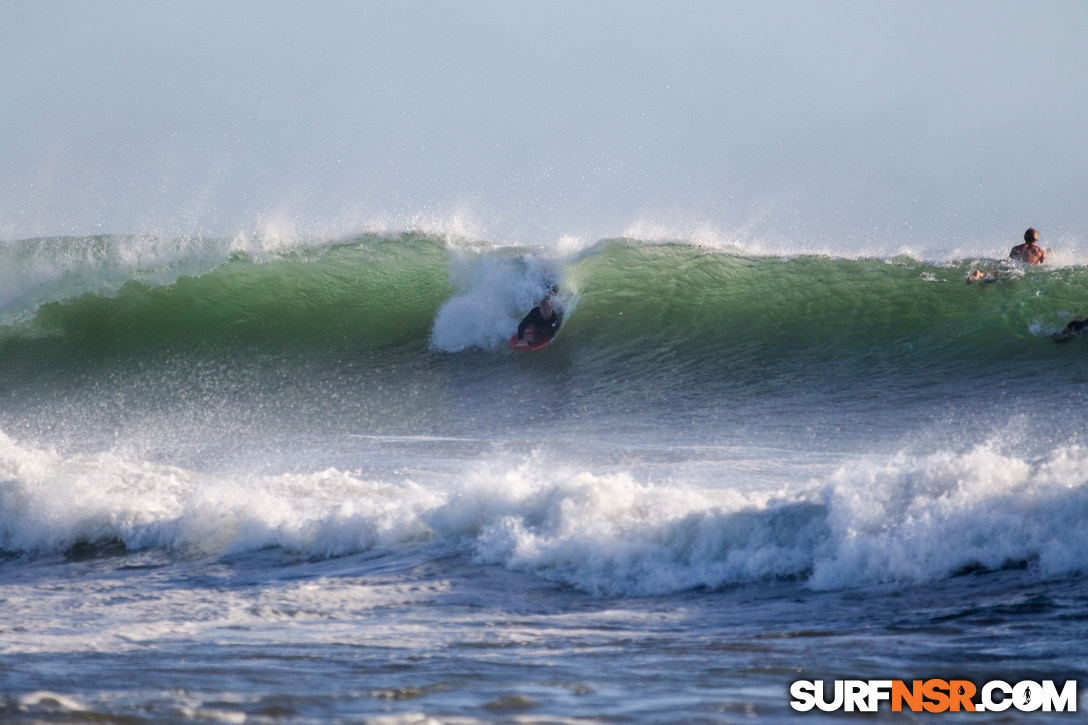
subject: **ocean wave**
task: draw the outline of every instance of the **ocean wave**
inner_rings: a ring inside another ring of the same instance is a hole
[[[358,238],[262,251],[220,242],[101,238],[25,243],[8,249],[20,282],[6,286],[0,318],[0,347],[45,338],[63,342],[50,350],[133,353],[141,348],[248,347],[273,351],[301,343],[316,349],[349,346],[377,349],[408,344],[448,353],[472,349],[499,350],[519,320],[555,282],[560,284],[566,339],[594,354],[624,358],[650,351],[669,356],[746,360],[756,353],[768,358],[803,354],[815,363],[844,354],[886,360],[960,356],[975,360],[1000,359],[1061,329],[1071,318],[1088,313],[1088,271],[1084,268],[1032,269],[996,284],[969,286],[963,280],[982,260],[935,264],[903,256],[892,259],[751,256],[692,243],[652,243],[620,239],[565,251],[472,244],[421,234],[367,235]]]
[[[427,334],[436,308],[448,293],[447,260],[442,240],[371,237],[365,239],[258,255],[235,251],[223,259],[203,264],[190,260],[201,271],[183,275],[179,266],[159,272],[167,281],[156,281],[147,269],[130,270],[127,279],[103,273],[95,285],[85,280],[40,280],[40,286],[51,288],[50,299],[40,300],[28,320],[18,307],[7,316],[8,323],[0,329],[0,345],[40,339],[59,341],[64,349],[107,354],[114,350],[127,355],[142,348],[253,347],[270,349],[348,340],[367,346],[391,345]],[[116,244],[107,254],[123,255]]]
[[[802,491],[744,491],[668,481],[641,480],[630,470],[592,470],[558,462],[539,452],[518,463],[482,459],[453,477],[401,476],[385,479],[332,469],[285,475],[199,473],[116,454],[66,455],[22,445],[0,433],[0,549],[19,556],[79,551],[160,549],[185,555],[239,555],[275,547],[300,558],[334,557],[428,545],[439,558],[459,553],[481,566],[500,566],[526,572],[600,596],[644,596],[787,579],[815,589],[844,589],[874,585],[905,586],[1013,566],[1030,568],[1040,576],[1060,576],[1088,569],[1088,450],[1077,446],[1056,447],[1043,461],[1011,457],[985,445],[968,451],[854,460]]]
[[[1088,450],[1078,447],[1058,448],[1044,461],[1027,461],[1001,454],[988,445],[965,452],[859,460],[843,466],[814,492],[772,496],[639,483],[622,474],[602,477],[578,472],[555,484],[522,469],[489,495],[491,511],[473,545],[481,560],[536,573],[596,594],[619,596],[653,595],[787,578],[815,589],[842,589],[873,585],[913,585],[976,571],[1028,566],[1044,577],[1084,571],[1088,564]],[[505,513],[495,501],[508,502]]]

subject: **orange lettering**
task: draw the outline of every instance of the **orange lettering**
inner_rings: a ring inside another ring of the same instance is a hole
[[[892,682],[892,690],[891,694],[892,710],[896,712],[901,712],[905,700],[910,710],[916,712],[921,711],[923,707],[922,690],[922,681],[918,680],[913,680],[912,687],[908,688],[905,682],[898,680]]]
[[[951,710],[955,712],[960,711],[961,705],[964,711],[974,712],[976,709],[970,697],[974,696],[976,689],[975,685],[969,681],[961,680],[954,680],[949,682],[950,688]]]
[[[949,697],[945,692],[949,690],[949,682],[938,679],[932,679],[925,682],[922,689],[924,696],[928,698],[932,702],[926,702],[923,707],[926,711],[936,713],[945,712],[949,707]]]

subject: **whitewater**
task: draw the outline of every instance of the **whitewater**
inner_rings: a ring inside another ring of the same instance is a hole
[[[790,683],[804,679],[1077,680],[1084,701],[1088,656],[1075,644],[1088,638],[1087,338],[1057,345],[1052,335],[1088,313],[1088,268],[1068,256],[1035,268],[1008,266],[998,283],[966,285],[972,269],[1002,269],[1002,261],[972,254],[941,257],[780,252],[700,238],[624,237],[535,247],[417,230],[313,238],[117,236],[39,238],[0,243],[0,722],[436,723],[779,722],[792,718]],[[554,283],[565,323],[554,343],[537,353],[511,352],[505,340]],[[1076,714],[1022,713],[1029,722],[1070,722]],[[806,721],[840,721],[850,715],[812,712]],[[947,721],[1000,721],[964,713]]]

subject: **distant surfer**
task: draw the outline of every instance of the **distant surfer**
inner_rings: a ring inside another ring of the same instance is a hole
[[[1074,320],[1067,324],[1065,328],[1060,332],[1053,335],[1054,342],[1067,342],[1073,339],[1081,336],[1088,332],[1088,318],[1081,320]]]
[[[1033,228],[1028,228],[1024,234],[1024,243],[1014,246],[1009,253],[1009,259],[1031,265],[1036,265],[1045,261],[1045,250],[1037,245],[1039,237],[1038,232]],[[1003,278],[1005,275],[1003,271],[996,271],[984,272],[980,270],[975,270],[966,279],[967,285],[977,281],[990,282]]]
[[[1045,261],[1045,250],[1037,245],[1039,236],[1037,231],[1033,228],[1028,228],[1024,235],[1024,243],[1013,247],[1008,256],[1012,259],[1032,265],[1036,265]]]
[[[558,332],[562,319],[560,314],[555,310],[549,295],[544,297],[538,306],[533,308],[523,319],[517,329],[517,340],[524,340],[528,334],[530,342],[537,342],[550,339]]]

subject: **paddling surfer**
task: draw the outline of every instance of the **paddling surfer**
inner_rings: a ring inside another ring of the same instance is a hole
[[[1024,234],[1024,243],[1015,246],[1010,250],[1009,259],[1031,265],[1036,265],[1045,261],[1045,250],[1037,245],[1039,237],[1038,232],[1033,228],[1028,228]],[[1001,271],[984,272],[980,270],[975,270],[966,279],[967,285],[977,281],[991,282],[999,279],[1003,276]]]
[[[1024,235],[1024,243],[1013,247],[1008,256],[1012,259],[1032,265],[1036,265],[1045,261],[1045,251],[1041,247],[1037,246],[1039,236],[1037,231],[1033,228],[1028,228]]]

